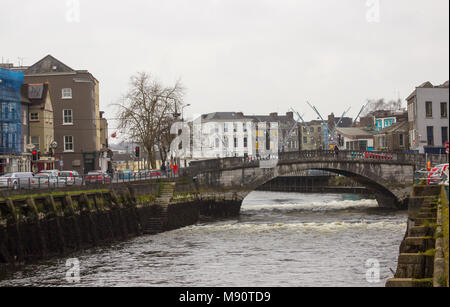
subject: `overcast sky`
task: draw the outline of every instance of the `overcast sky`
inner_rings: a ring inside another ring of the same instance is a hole
[[[347,107],[352,107],[349,116],[355,116],[368,98],[404,99],[420,84],[427,80],[438,85],[449,79],[449,0],[180,0],[129,0],[125,1],[75,0],[66,1],[56,0],[2,0],[0,7],[0,56],[17,64],[20,57],[25,65],[31,65],[49,53],[74,69],[88,69],[100,82],[101,107],[111,119],[115,114],[111,106],[127,89],[130,76],[138,71],[147,71],[164,83],[171,84],[180,77],[187,89],[185,102],[193,105],[185,110],[189,115],[219,111],[241,111],[248,114],[265,114],[275,111],[284,113],[292,106],[309,120],[317,118],[304,101],[310,101],[325,116],[332,112],[339,116]]]

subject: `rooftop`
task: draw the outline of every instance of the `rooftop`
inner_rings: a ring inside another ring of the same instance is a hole
[[[449,79],[442,84],[438,85],[433,85],[431,82],[427,81],[416,87],[416,89],[405,99],[408,101],[415,97],[416,91],[419,88],[449,88]]]
[[[355,127],[340,127],[336,128],[336,130],[340,134],[350,138],[369,138],[373,137],[373,133],[367,130]]]

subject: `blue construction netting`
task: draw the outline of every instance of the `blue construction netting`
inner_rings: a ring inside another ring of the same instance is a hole
[[[25,77],[22,72],[16,72],[0,68],[0,154],[21,154],[23,146],[21,126],[21,100],[20,89]]]

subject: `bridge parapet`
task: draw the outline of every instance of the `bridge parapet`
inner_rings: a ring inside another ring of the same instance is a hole
[[[254,156],[248,157],[235,157],[196,161],[191,162],[191,167],[203,170],[214,170],[229,169],[241,167],[259,167],[259,161],[274,159],[280,162],[287,161],[297,161],[301,160],[310,161],[338,161],[342,162],[351,161],[366,161],[370,163],[387,163],[413,165],[418,169],[425,168],[428,160],[433,165],[447,163],[448,159],[447,155],[435,154],[424,154],[401,152],[364,151],[363,151],[343,151],[317,150],[313,151],[283,152],[277,156],[259,157]]]

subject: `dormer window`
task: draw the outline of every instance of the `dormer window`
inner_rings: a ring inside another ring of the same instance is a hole
[[[62,99],[72,99],[72,89],[70,88],[63,88],[62,91]]]

